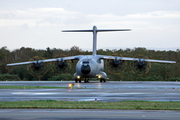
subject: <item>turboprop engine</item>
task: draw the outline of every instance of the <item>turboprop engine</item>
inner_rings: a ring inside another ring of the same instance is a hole
[[[33,63],[31,67],[32,69],[37,70],[41,70],[43,66],[42,62],[41,61],[37,61]]]
[[[56,62],[54,62],[54,70],[56,73],[57,74],[65,73],[68,72],[68,71],[71,67],[71,65],[69,61],[65,61],[63,58],[59,58],[59,60],[58,58]]]
[[[147,62],[143,59],[139,58],[138,60],[131,63],[131,65],[132,69],[131,69],[133,73],[141,75],[146,74],[148,73],[150,68],[151,68],[151,63],[149,62]]]
[[[118,74],[123,71],[125,70],[125,61],[121,60],[116,58],[117,59],[111,60],[110,59],[107,63],[107,65],[109,72],[113,73]]]
[[[43,61],[38,60],[41,59],[45,59],[43,57],[35,56],[28,61],[36,61],[34,63],[30,64],[27,66],[27,70],[29,71],[32,76],[38,76],[46,73],[47,69],[46,66],[47,68],[47,64],[42,62]]]

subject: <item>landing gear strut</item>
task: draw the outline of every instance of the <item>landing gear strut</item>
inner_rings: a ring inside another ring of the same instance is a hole
[[[106,80],[104,79],[100,79],[100,82],[106,82]]]
[[[89,83],[89,79],[85,78],[84,81],[84,83]]]
[[[75,83],[79,83],[77,82],[81,83],[81,80],[79,80],[75,79]]]

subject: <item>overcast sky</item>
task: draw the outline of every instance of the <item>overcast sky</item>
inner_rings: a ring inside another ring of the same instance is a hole
[[[142,47],[150,49],[161,49],[172,50],[180,49],[180,0],[0,0],[0,47],[7,46],[8,49],[12,50],[23,47],[29,47],[37,49],[46,49],[47,47],[54,48],[69,49],[75,45],[84,50],[92,50],[92,33],[64,33],[60,30],[75,29],[91,29],[95,24],[100,29],[120,29],[129,28],[133,30],[129,32],[106,32],[98,33],[98,38],[97,49],[103,49],[110,48],[112,49]]]

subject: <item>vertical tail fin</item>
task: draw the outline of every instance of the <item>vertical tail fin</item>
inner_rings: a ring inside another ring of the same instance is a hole
[[[96,26],[95,27],[94,25],[92,30],[62,30],[62,32],[92,32],[93,34],[93,55],[96,55],[97,45],[97,32],[103,32],[116,31],[129,31],[132,29],[100,29],[98,30]]]

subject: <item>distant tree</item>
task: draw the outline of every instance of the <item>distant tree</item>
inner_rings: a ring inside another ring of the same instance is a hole
[[[13,74],[18,75],[21,80],[26,79],[28,79],[29,75],[29,73],[26,68],[26,66],[15,66],[11,72],[9,73]]]
[[[6,46],[5,46],[1,48],[0,49],[0,61],[5,62],[6,62],[7,58],[7,54],[8,55],[10,51],[8,50]]]
[[[43,57],[46,58],[52,58],[53,56],[53,51],[48,47],[47,47]]]
[[[73,46],[71,47],[69,52],[71,56],[74,55],[79,55],[83,52],[82,51],[78,46]]]
[[[1,65],[0,63],[0,74],[4,74],[9,72],[8,71],[6,67],[6,64],[2,63]]]

